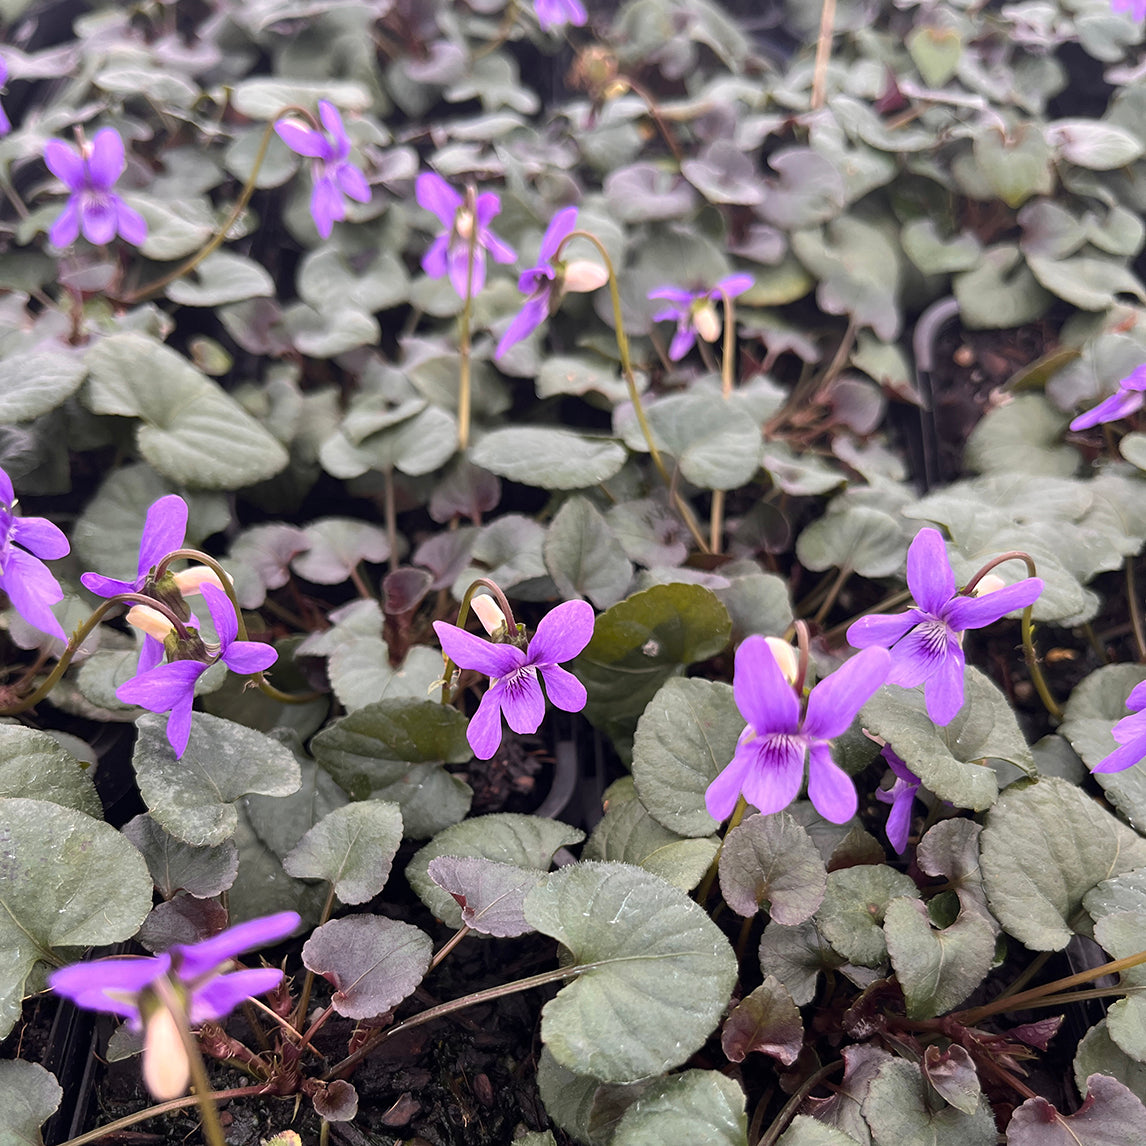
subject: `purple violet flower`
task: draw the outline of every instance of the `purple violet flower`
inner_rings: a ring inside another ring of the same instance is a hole
[[[1111,5],[1112,10],[1116,12],[1129,12],[1132,18],[1136,20],[1141,20],[1146,19],[1146,0],[1112,0]]]
[[[962,632],[991,624],[1014,610],[1033,604],[1043,589],[1041,578],[1028,578],[977,597],[958,595],[943,536],[936,529],[927,527],[920,530],[909,547],[907,558],[907,583],[918,606],[899,614],[866,616],[853,623],[846,633],[849,644],[862,650],[877,645],[891,650],[893,660],[887,683],[909,688],[924,684],[927,713],[937,726],[946,726],[963,706],[965,658],[962,647]]]
[[[586,10],[580,0],[534,0],[534,8],[540,27],[546,32],[562,29],[565,25],[584,26],[588,19]]]
[[[545,701],[536,674],[541,673],[550,703],[567,712],[578,712],[587,704],[586,689],[574,675],[559,666],[559,662],[570,660],[581,652],[592,637],[595,620],[592,606],[580,599],[558,605],[540,621],[526,652],[511,643],[493,643],[446,622],[436,621],[433,625],[446,656],[460,668],[474,669],[489,676],[491,682],[469,724],[466,735],[477,759],[490,759],[498,749],[502,738],[501,715],[503,711],[511,729],[518,733],[535,733],[543,718]]]
[[[71,551],[67,539],[59,528],[42,517],[20,517],[15,514],[16,500],[12,482],[4,470],[0,469],[0,589],[6,593],[13,608],[29,624],[62,640],[67,639],[62,626],[51,611],[51,605],[61,600],[63,593],[58,582],[42,562],[65,557]]]
[[[0,135],[6,134],[11,131],[11,124],[10,120],[2,106],[0,106]],[[8,68],[3,58],[0,58],[0,87],[2,87],[7,83],[8,75]]]
[[[112,189],[125,167],[124,145],[118,131],[107,126],[99,130],[91,141],[82,143],[80,154],[67,143],[53,139],[46,141],[44,155],[47,166],[69,189],[71,196],[49,232],[50,243],[59,248],[68,247],[82,231],[85,238],[95,246],[110,243],[117,233],[128,243],[139,247],[147,237],[147,226],[142,216],[128,206]]]
[[[218,650],[208,650],[209,660],[191,659],[175,659],[141,672],[117,688],[116,697],[125,703],[138,705],[154,713],[170,712],[167,728],[167,738],[178,759],[183,755],[189,738],[195,683],[208,667],[220,660],[238,675],[248,675],[268,669],[277,659],[277,653],[269,644],[237,640],[238,626],[234,608],[226,594],[210,583],[203,583],[201,589],[220,640]]]
[[[371,200],[371,190],[362,171],[348,160],[351,145],[340,114],[334,104],[321,99],[318,104],[320,117],[328,135],[290,119],[280,119],[275,124],[275,131],[290,149],[300,155],[313,158],[313,189],[310,210],[318,232],[324,238],[329,238],[335,221],[342,221],[346,216],[344,195],[364,204]]]
[[[516,259],[515,251],[489,231],[489,224],[501,209],[499,197],[491,191],[477,195],[472,212],[464,198],[437,173],[421,173],[416,180],[416,199],[420,206],[436,215],[445,230],[436,237],[424,256],[421,265],[427,276],[438,278],[448,275],[452,286],[462,299],[466,298],[469,237],[474,236],[471,296],[476,296],[484,287],[486,272],[486,249],[499,263],[508,264]]]
[[[802,716],[800,698],[785,677],[764,636],[750,635],[736,650],[733,688],[737,706],[747,722],[731,761],[710,784],[705,796],[708,813],[719,822],[729,818],[740,794],[763,814],[778,812],[794,802],[804,778],[804,760],[808,757],[808,796],[819,814],[833,823],[843,823],[856,814],[857,798],[853,782],[834,762],[829,742],[846,731],[865,702],[884,683],[892,658],[884,649],[869,649],[855,656],[812,688]]]
[[[163,976],[183,1000],[191,1027],[223,1019],[243,1001],[276,988],[283,979],[283,971],[271,967],[225,973],[233,958],[244,951],[269,945],[291,934],[302,922],[298,913],[287,911],[238,924],[201,943],[173,946],[165,953],[151,957],[114,957],[73,964],[49,973],[49,987],[81,1008],[109,1013],[122,1017],[133,1031],[145,1030],[143,1071],[151,1091],[158,1098],[174,1098],[186,1090],[190,1071],[172,1018],[154,987]]]
[[[1132,714],[1119,720],[1112,729],[1112,735],[1119,746],[1091,770],[1095,773],[1111,773],[1126,770],[1146,758],[1146,682],[1142,682],[1132,690],[1126,702],[1126,707],[1134,710]]]
[[[727,276],[717,282],[713,289],[691,291],[671,286],[661,287],[649,292],[647,297],[651,300],[668,300],[671,305],[656,312],[652,317],[653,322],[676,320],[677,328],[670,345],[669,358],[678,362],[695,344],[697,335],[711,343],[719,336],[721,326],[713,303],[722,298],[722,291],[730,297],[736,297],[750,289],[755,281],[751,274],[741,273]]]
[[[923,782],[889,746],[885,746],[881,753],[896,778],[892,788],[877,790],[875,794],[878,800],[891,806],[885,829],[888,840],[898,854],[904,854],[909,836],[912,806],[915,794]]]
[[[499,358],[514,345],[531,334],[552,311],[555,302],[554,289],[558,279],[559,268],[553,266],[553,260],[564,239],[576,228],[577,207],[567,207],[554,215],[546,230],[541,243],[538,264],[522,273],[518,285],[519,290],[528,296],[523,308],[513,320],[498,344],[495,357]]]
[[[1101,423],[1116,421],[1138,411],[1146,398],[1146,364],[1137,368],[1127,377],[1120,381],[1118,390],[1090,410],[1076,417],[1070,424],[1070,430],[1075,431],[1086,429]],[[1135,18],[1146,16],[1146,0],[1138,0],[1143,10],[1142,15]]]

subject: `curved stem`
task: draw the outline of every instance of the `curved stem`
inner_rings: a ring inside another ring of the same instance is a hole
[[[314,972],[308,967],[298,1003],[293,1014],[293,1026],[300,1030],[304,1022],[314,981]],[[335,898],[335,888],[332,881],[317,927],[321,927],[328,921],[333,909]],[[303,1046],[308,1041],[313,1032],[313,1027],[303,1039]]]
[[[1140,662],[1146,662],[1146,627],[1144,629],[1142,607],[1137,595],[1134,571],[1134,556],[1127,556],[1125,560],[1125,573],[1130,617]]]
[[[797,696],[802,702],[810,658],[810,643],[808,625],[802,620],[797,620],[794,625],[798,646],[797,674],[793,686]]]
[[[255,189],[255,183],[266,154],[273,132],[275,123],[285,111],[296,110],[288,106],[268,122],[255,157],[251,172],[228,218],[207,243],[195,254],[171,272],[125,296],[121,301],[129,305],[139,302],[193,270],[222,244],[246,207]]]
[[[517,636],[517,625],[507,598],[501,588],[489,578],[481,577],[474,580],[467,589],[461,601],[456,626],[464,629],[467,620],[471,601],[478,588],[483,586],[489,589],[496,600],[506,620],[507,629],[511,638]],[[450,704],[454,698],[450,694],[450,680],[457,667],[449,657],[444,657],[441,704]]]
[[[846,1065],[841,1058],[823,1066],[807,1078],[792,1095],[764,1135],[759,1140],[756,1146],[774,1146],[811,1091],[825,1079]]]
[[[717,850],[712,860],[701,884],[697,891],[696,902],[702,906],[706,903],[714,882],[718,874],[719,864],[725,840],[730,832],[739,825],[748,809],[748,805],[742,793],[738,799]]]
[[[601,241],[590,232],[577,229],[569,233],[562,241],[553,257],[554,262],[559,260],[566,245],[574,238],[584,238],[595,246],[605,263],[615,324],[615,334],[623,374],[636,417],[652,461],[691,534],[703,553],[709,553],[710,549],[699,529],[693,513],[675,488],[653,436],[637,386],[631,360],[629,343],[625,331],[618,282],[613,262]]]
[[[112,1136],[141,1122],[196,1105],[198,1101],[197,1095],[190,1095],[151,1106],[75,1137],[64,1142],[60,1146],[84,1146]],[[221,1101],[264,1094],[269,1090],[266,1084],[260,1084],[223,1090],[214,1092],[215,1101]]]

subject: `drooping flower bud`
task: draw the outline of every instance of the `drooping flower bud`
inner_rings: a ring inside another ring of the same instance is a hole
[[[186,1092],[190,1079],[190,1068],[185,1047],[175,1017],[168,1008],[160,1003],[145,1019],[143,1057],[143,1077],[149,1091],[156,1100],[164,1101],[180,1097]]]
[[[1003,578],[993,573],[988,573],[980,579],[974,590],[975,597],[982,597],[989,593],[997,591],[1005,587],[1007,583]]]
[[[693,316],[693,325],[698,336],[706,342],[712,343],[719,337],[721,330],[721,320],[711,299],[705,299],[696,306]]]
[[[163,613],[146,605],[135,605],[127,612],[126,619],[129,624],[161,642],[165,642],[168,635],[175,630],[171,622]]]
[[[590,259],[574,259],[565,265],[562,283],[565,292],[584,293],[598,289],[608,281],[608,274],[604,266]]]
[[[782,673],[789,683],[794,685],[798,676],[799,666],[797,651],[791,644],[776,637],[766,637],[765,641],[772,653]]]
[[[477,594],[470,600],[470,606],[488,634],[493,637],[503,637],[508,631],[508,625],[504,614],[493,598],[486,594]]]
[[[210,584],[222,591],[226,592],[226,586],[216,572],[208,566],[196,565],[173,575],[175,583],[183,596],[193,596],[201,593],[201,586],[205,583]],[[228,581],[234,582],[228,575]]]

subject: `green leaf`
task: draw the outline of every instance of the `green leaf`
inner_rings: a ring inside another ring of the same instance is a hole
[[[138,735],[132,759],[141,794],[153,819],[177,839],[196,846],[218,845],[233,834],[237,823],[234,801],[252,792],[281,797],[298,790],[301,780],[299,765],[290,751],[267,735],[227,720],[197,712],[193,714],[189,742],[183,755],[178,760],[166,737],[167,716],[147,713],[137,721]]]
[[[1119,451],[1126,460],[1140,469],[1146,470],[1146,433],[1133,432],[1125,435],[1119,442]]]
[[[1146,1093],[1146,1064],[1127,1055],[1110,1036],[1107,1019],[1103,1019],[1088,1031],[1078,1045],[1074,1061],[1074,1076],[1079,1092],[1085,1092],[1087,1079],[1096,1072],[1116,1079],[1136,1094]]]
[[[335,987],[330,1003],[339,1014],[352,1019],[369,1019],[385,1013],[413,993],[428,969],[433,947],[430,937],[410,924],[373,915],[357,915],[330,921],[314,931],[303,947],[302,957],[305,967],[326,979]]]
[[[1076,686],[1067,703],[1060,731],[1088,767],[1093,769],[1118,746],[1112,735],[1113,724],[1131,714],[1125,703],[1131,690],[1146,678],[1146,668],[1138,665],[1122,664],[1103,666],[1091,672]],[[1120,772],[1092,774],[1111,802],[1131,824],[1141,831],[1146,829],[1146,768],[1136,765]]]
[[[559,394],[583,395],[592,392],[601,393],[614,404],[624,401],[628,395],[628,390],[616,367],[601,359],[584,356],[552,356],[543,361],[535,379],[535,389],[539,399],[551,398]]]
[[[245,80],[235,85],[231,97],[232,104],[237,112],[252,119],[269,120],[278,118],[289,105],[298,105],[317,110],[317,100],[326,99],[344,112],[366,112],[373,103],[369,93],[362,84],[346,81],[337,81],[325,77],[320,80],[284,80],[259,77]]]
[[[742,1062],[752,1052],[765,1053],[788,1067],[796,1061],[803,1046],[804,1030],[800,1014],[789,992],[777,978],[768,974],[762,984],[749,993],[730,1013],[722,1029],[721,1042],[724,1053],[732,1062]]]
[[[1131,294],[1146,304],[1146,290],[1138,278],[1123,262],[1084,255],[1075,256],[1057,261],[1029,254],[1027,261],[1029,268],[1041,285],[1060,298],[1084,310],[1104,310],[1115,302],[1118,294]]]
[[[1066,946],[1082,922],[1081,911],[1084,896],[1098,883],[1120,873],[1146,865],[1146,842],[1076,787],[1053,777],[1019,788],[1008,789],[989,812],[981,839],[981,865],[986,889],[993,912],[1006,931],[1037,952],[1059,950]]]
[[[103,808],[91,778],[79,761],[64,749],[48,733],[14,724],[0,724],[0,798],[15,796],[46,801],[72,808],[98,819],[103,819]]]
[[[878,967],[888,956],[886,939],[882,926],[889,903],[900,897],[919,898],[919,892],[914,882],[907,876],[885,865],[862,865],[829,872],[824,900],[815,918],[817,927],[839,953],[850,962],[868,967]]]
[[[599,609],[606,609],[623,598],[632,578],[633,569],[621,545],[598,510],[586,498],[577,496],[565,501],[546,532],[543,548],[546,565],[561,596],[566,599],[587,598]]]
[[[306,255],[298,270],[298,291],[303,300],[319,311],[350,308],[369,314],[397,306],[406,301],[409,293],[409,277],[400,259],[393,251],[378,251],[363,267],[358,259],[352,267],[345,253],[330,245],[324,245]]]
[[[745,722],[736,706],[731,686],[724,683],[691,678],[667,680],[648,704],[640,718],[633,743],[633,778],[641,801],[656,821],[682,836],[710,836],[719,826],[707,811],[704,792],[731,759]]]
[[[433,914],[445,924],[456,929],[463,924],[461,909],[450,893],[433,881],[428,872],[430,861],[442,856],[477,857],[542,873],[549,871],[553,855],[559,848],[579,843],[584,839],[584,832],[554,820],[514,813],[501,813],[475,817],[442,830],[412,857],[406,869],[406,876],[411,886]]]
[[[1058,119],[1046,125],[1045,131],[1049,142],[1063,158],[1081,167],[1105,171],[1126,166],[1142,156],[1144,150],[1143,143],[1130,131],[1114,124],[1093,119]]]
[[[54,1075],[38,1064],[20,1059],[0,1060],[0,1146],[42,1146],[40,1127],[59,1107],[64,1094]]]
[[[509,427],[488,432],[470,448],[469,457],[473,463],[499,476],[544,489],[582,489],[607,481],[619,472],[626,460],[626,452],[620,444],[609,439],[592,438],[566,430],[534,427]]]
[[[690,1070],[671,1077],[655,1080],[627,1110],[618,1125],[610,1146],[662,1146],[666,1143],[704,1143],[708,1146],[747,1146],[747,1122],[744,1093],[735,1081],[716,1071]]]
[[[984,917],[964,910],[954,924],[944,929],[933,928],[926,905],[916,899],[900,898],[887,905],[884,924],[888,952],[906,1000],[908,1016],[914,1019],[932,1018],[951,1010],[965,999],[985,978],[993,963],[995,952],[995,930]]]
[[[140,453],[160,473],[176,482],[202,488],[235,489],[273,476],[286,466],[289,458],[284,447],[219,387],[174,350],[144,335],[129,332],[111,335],[96,342],[86,355],[90,375],[86,399],[92,412],[140,418],[136,433]]]
[[[365,903],[381,892],[389,876],[392,862],[403,837],[402,816],[397,804],[368,800],[346,805],[330,812],[311,828],[291,852],[283,858],[283,869],[292,877],[302,879],[321,879],[331,883],[335,894],[341,902],[349,904]]]
[[[538,1089],[546,1110],[555,1124],[586,1146],[609,1146],[616,1126],[625,1111],[651,1084],[647,1081],[629,1085],[602,1084],[598,1079],[574,1073],[558,1063],[548,1048],[543,1046],[539,1057],[536,1077]]]
[[[632,777],[622,777],[607,789],[604,799],[606,811],[583,850],[582,858],[588,860],[619,861],[642,867],[684,891],[692,890],[700,882],[716,854],[718,846],[717,837],[687,838],[664,827],[653,818],[637,796]]]
[[[152,880],[138,851],[115,829],[74,809],[36,799],[0,798],[0,837],[4,842],[0,876],[0,949],[5,953],[0,972],[0,1039],[7,1035],[20,1015],[26,978],[40,960],[52,959],[54,949],[105,945],[128,939],[135,933],[152,907]]]
[[[463,817],[467,813],[472,793],[468,786],[442,769],[442,763],[464,763],[473,757],[465,736],[467,720],[458,710],[431,701],[397,698],[371,703],[328,726],[315,736],[310,747],[319,763],[354,799],[392,799],[400,804],[406,833],[416,838],[431,835]]]
[[[777,1146],[855,1146],[858,1140],[840,1130],[826,1124],[811,1116],[801,1114],[794,1117],[791,1124],[779,1141]]]
[[[871,1128],[873,1143],[893,1143],[897,1146],[994,1146],[997,1140],[994,1119],[990,1106],[982,1095],[974,1114],[966,1114],[952,1106],[934,1107],[918,1066],[897,1058],[883,1063],[872,1081],[863,1106],[863,1114]]]
[[[954,278],[952,288],[959,305],[961,320],[972,329],[999,329],[1023,325],[1036,319],[1046,311],[1053,301],[1053,296],[1042,287],[1026,265],[1018,246],[1011,244],[999,244],[985,251],[976,267]]]
[[[759,955],[761,968],[765,975],[773,974],[782,982],[799,1007],[810,1003],[814,997],[817,978],[820,971],[839,967],[845,960],[836,954],[813,920],[794,926],[786,926],[770,920],[760,941]]]
[[[541,870],[496,862],[478,857],[438,856],[430,861],[427,872],[431,879],[451,896],[461,909],[462,922],[474,931],[499,937],[519,936],[532,930],[524,915],[523,905],[526,894],[542,880],[544,874]]]
[[[554,873],[527,895],[525,916],[536,929],[560,941],[571,953],[573,965],[586,968],[542,1009],[542,1038],[557,1060],[573,1070],[612,1082],[632,1081],[666,1071],[686,1061],[703,1044],[724,1011],[737,974],[736,960],[728,941],[699,905],[675,888],[642,869],[623,864],[579,863]],[[609,919],[609,927],[598,926],[601,919]]]
[[[631,596],[597,616],[593,639],[571,667],[589,692],[585,715],[612,739],[622,756],[627,755],[638,718],[654,695],[669,677],[679,675],[688,664],[716,655],[727,645],[731,623],[726,609],[710,591],[698,585],[678,583],[654,586]],[[689,834],[706,836],[713,830],[711,826]]]
[[[832,568],[848,569],[868,578],[886,577],[902,569],[908,542],[895,518],[879,510],[863,506],[847,506],[840,511],[828,513],[814,521],[800,533],[795,550],[802,565],[814,571],[822,571]]]
[[[313,358],[327,359],[364,346],[377,344],[381,336],[379,324],[373,316],[351,307],[344,307],[320,311],[301,302],[287,308],[282,315],[281,328],[299,352]]]
[[[206,257],[194,272],[194,281],[186,277],[177,279],[166,287],[167,298],[180,305],[209,307],[261,297],[274,297],[275,289],[272,278],[262,265],[249,258],[219,249]]]
[[[17,353],[0,361],[0,423],[8,424],[33,420],[58,407],[78,389],[86,373],[82,357],[62,352]]]
[[[1017,208],[1034,194],[1050,194],[1054,185],[1051,150],[1039,128],[1035,123],[1018,124],[1008,137],[994,123],[983,126],[973,140],[975,160],[992,188],[1009,207]]]
[[[1119,976],[1119,988],[1128,991],[1127,995],[1113,1002],[1106,1015],[1108,1033],[1119,1048],[1139,1062],[1146,1062],[1146,1000],[1139,991],[1146,985],[1146,971],[1139,965],[1122,971]],[[1094,938],[1114,960],[1138,955],[1143,950],[1143,935],[1146,928],[1146,910],[1106,913],[1095,921]]]
[[[792,927],[810,919],[822,905],[827,884],[827,873],[819,852],[808,833],[786,811],[769,815],[750,815],[727,834],[721,854],[719,869],[721,891],[727,905],[743,917],[752,917],[763,905],[777,923]]]
[[[349,713],[379,701],[404,697],[419,700],[425,699],[435,681],[441,678],[444,666],[440,651],[424,646],[412,647],[398,670],[390,667],[388,646],[380,636],[366,636],[342,641],[329,657],[327,669],[332,687],[339,700]]]
[[[238,853],[235,844],[229,840],[216,847],[195,847],[175,838],[148,815],[142,814],[135,817],[122,828],[123,835],[135,845],[145,859],[154,884],[166,901],[172,899],[178,891],[182,890],[197,898],[213,897],[230,888],[236,877],[238,866]]]
[[[1018,394],[1005,404],[988,411],[974,428],[967,442],[965,462],[968,467],[982,473],[1018,471],[1027,474],[1044,474],[1055,477],[1069,477],[1078,466],[1078,452],[1072,447],[1062,444],[1062,435],[1068,420],[1042,394]]]
[[[922,691],[884,685],[860,711],[864,726],[887,741],[930,791],[958,806],[982,811],[995,801],[999,787],[994,770],[981,762],[994,758],[1006,760],[1030,772],[1034,762],[1005,696],[978,670],[967,665],[965,676],[965,705],[946,727],[937,727],[927,715]]]

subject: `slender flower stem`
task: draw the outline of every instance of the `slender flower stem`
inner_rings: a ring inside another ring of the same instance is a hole
[[[831,54],[833,31],[836,12],[836,0],[823,0],[820,26],[814,65],[813,84],[810,107],[814,111],[824,106],[826,96],[826,76]]]
[[[721,365],[722,395],[726,401],[731,396],[734,384],[735,332],[735,312],[733,298],[724,287],[719,287],[724,307],[723,351]],[[714,554],[719,554],[722,546],[725,491],[721,489],[713,491],[710,522],[710,548]]]
[[[845,563],[840,568],[831,586],[814,618],[814,623],[819,626],[823,622],[852,573],[851,567]]]
[[[1020,993],[1002,996],[985,1005],[955,1013],[949,1017],[964,1026],[974,1026],[994,1014],[1025,1009],[1033,1005],[1038,1005],[1041,1000],[1057,996],[1073,987],[1091,982],[1106,975],[1118,973],[1146,963],[1146,950],[1101,965]],[[1116,993],[1127,994],[1128,988],[1120,988]]]
[[[275,122],[285,113],[294,110],[300,111],[313,122],[313,117],[305,109],[288,106],[271,119],[266,126],[253,162],[251,171],[231,212],[225,222],[199,251],[172,271],[156,280],[145,285],[121,299],[124,304],[132,305],[141,301],[192,271],[222,244],[246,207],[255,189],[255,184],[273,134]]]
[[[1146,628],[1144,628],[1142,608],[1137,594],[1134,569],[1134,556],[1126,556],[1125,563],[1126,582],[1130,617],[1140,662],[1146,662]]]
[[[63,1142],[60,1146],[86,1146],[117,1134],[141,1122],[196,1105],[199,1099],[195,1094],[151,1106]],[[266,1083],[213,1092],[216,1102],[265,1094],[269,1091]]]
[[[109,611],[122,602],[140,596],[135,594],[122,594],[104,601],[72,634],[65,649],[52,671],[35,691],[13,705],[0,709],[0,715],[16,715],[32,708],[47,696],[62,677],[75,655],[82,647],[84,641],[102,620]],[[177,621],[167,608],[150,598],[141,598],[145,603],[162,611],[173,621]],[[185,628],[182,635],[187,636]]]
[[[910,590],[906,589],[897,592],[886,597],[878,603],[827,631],[824,635],[824,639],[829,642],[841,635],[857,620],[864,616],[885,612],[912,599],[912,594]]]
[[[1063,711],[1054,698],[1044,677],[1034,643],[1033,603],[1023,609],[1021,628],[1024,655],[1033,684],[1048,714],[1056,721],[1063,719]],[[964,594],[970,594],[985,575],[999,565],[1010,560],[1022,560],[1026,565],[1030,577],[1037,576],[1036,564],[1030,555],[1022,551],[1009,551],[989,561],[977,572],[963,589]]]
[[[718,873],[720,860],[724,844],[728,834],[739,825],[748,809],[748,805],[742,793],[738,799],[720,843],[701,884],[697,891],[696,902],[702,906],[706,903]]]
[[[235,612],[237,627],[237,640],[244,641],[249,639],[241,606],[238,601],[232,580],[221,564],[213,558],[199,550],[190,548],[180,548],[166,555],[156,568],[156,579],[162,578],[171,562],[182,559],[191,560],[206,566],[215,572]],[[262,672],[249,674],[262,692],[272,699],[284,704],[305,704],[324,696],[323,691],[313,691],[298,694],[283,692],[268,682]]]
[[[559,261],[566,245],[574,238],[584,238],[595,246],[605,263],[614,317],[615,333],[623,374],[634,411],[652,461],[691,534],[702,552],[707,553],[711,551],[699,528],[693,512],[676,489],[654,439],[637,386],[631,360],[629,344],[625,331],[617,275],[612,261],[602,242],[590,232],[577,229],[570,232],[561,243],[554,255],[554,262]]]
[[[843,1060],[839,1059],[824,1065],[807,1078],[792,1095],[769,1128],[755,1146],[774,1146],[811,1091],[825,1079],[845,1065]]]
[[[393,465],[388,465],[383,468],[384,488],[383,509],[385,526],[389,551],[388,568],[392,574],[398,566],[399,556],[399,549],[396,522],[396,509],[394,471]]]
[[[300,1029],[305,1021],[310,996],[314,981],[314,972],[308,968],[298,1003],[293,1014],[293,1026]],[[320,927],[328,921],[332,912],[335,900],[335,888],[332,882],[317,926]],[[310,1035],[309,1031],[303,1042],[304,1046]]]
[[[605,959],[599,961],[561,968],[484,990],[438,1005],[380,1032],[374,1038],[330,1069],[322,1080],[329,1081],[342,1076],[371,1052],[377,1045],[395,1035],[474,1005],[494,1001],[509,995],[573,977],[611,964],[615,960]]]
[[[161,976],[153,986],[164,1006],[171,1012],[187,1057],[192,1081],[200,1109],[203,1130],[208,1146],[227,1146],[225,1137],[219,1118],[216,1102],[197,1041],[190,1029],[187,1012],[182,1000],[166,978]]]
[[[471,928],[464,924],[433,956],[428,970],[433,971],[470,932]]]
[[[797,620],[794,625],[798,646],[797,674],[793,686],[797,696],[803,701],[804,694],[810,657],[810,642],[808,626],[803,620]]]
[[[498,585],[490,579],[482,577],[474,580],[464,593],[459,609],[457,627],[464,628],[467,620],[471,601],[478,588],[483,586],[489,589],[496,600],[505,618],[510,639],[518,636],[518,628],[512,610],[504,593]],[[443,671],[441,704],[450,704],[453,699],[450,690],[450,680],[457,666],[446,656]]]
[[[466,207],[471,223],[470,233],[467,237],[466,288],[462,311],[459,322],[459,387],[458,410],[458,450],[464,452],[468,446],[470,434],[471,408],[471,335],[473,292],[472,288],[474,264],[478,233],[476,194],[475,188],[471,184],[466,191]]]

